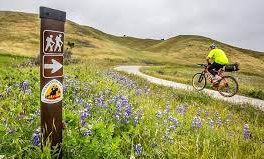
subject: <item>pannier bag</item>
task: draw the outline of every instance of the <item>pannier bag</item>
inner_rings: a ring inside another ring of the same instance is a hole
[[[227,64],[225,67],[225,71],[228,72],[238,71],[239,69],[239,64],[237,63],[233,64]]]

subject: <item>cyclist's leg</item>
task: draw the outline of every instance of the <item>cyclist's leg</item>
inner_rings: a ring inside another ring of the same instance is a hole
[[[215,64],[215,70],[218,71],[220,71],[218,70],[224,67],[224,65],[216,63]]]
[[[208,69],[208,70],[211,74],[215,76],[217,73],[216,71],[220,71],[218,70],[224,67],[224,65],[216,63],[215,61]]]
[[[214,77],[216,74],[217,73],[213,70],[217,68],[217,63],[213,62],[208,68],[208,70]]]

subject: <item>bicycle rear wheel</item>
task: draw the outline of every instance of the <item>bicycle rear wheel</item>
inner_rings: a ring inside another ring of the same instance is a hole
[[[195,90],[196,89],[198,91],[203,90],[205,88],[206,84],[206,78],[204,74],[202,73],[197,73],[193,76],[192,80],[192,84]]]
[[[238,83],[234,77],[230,76],[223,76],[221,80],[219,82],[218,88],[218,92],[223,96],[227,97],[231,97],[235,95],[236,93],[237,95],[238,89]]]

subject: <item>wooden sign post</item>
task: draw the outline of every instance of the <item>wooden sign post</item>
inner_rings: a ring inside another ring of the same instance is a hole
[[[56,10],[44,7],[40,7],[40,16],[41,20],[40,35],[40,62],[41,60],[40,69],[40,78],[41,112],[41,130],[43,135],[44,143],[49,142],[51,143],[51,146],[61,145],[62,141],[62,110],[63,88],[62,84],[63,80],[63,59],[64,37],[64,26],[66,19],[66,12]]]

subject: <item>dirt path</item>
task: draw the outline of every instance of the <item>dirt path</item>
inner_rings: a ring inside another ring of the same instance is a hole
[[[191,85],[183,84],[166,80],[162,79],[161,79],[147,75],[140,72],[140,68],[143,66],[119,66],[115,68],[114,69],[118,71],[123,71],[132,74],[137,75],[146,79],[150,82],[161,85],[169,87],[172,87],[176,89],[182,89],[191,91],[195,91]],[[206,89],[205,89],[201,92],[203,92],[214,98],[237,104],[245,104],[247,103],[256,107],[264,111],[264,100],[257,99],[243,96],[237,95],[236,95],[232,97],[224,97],[217,92],[217,91]]]

